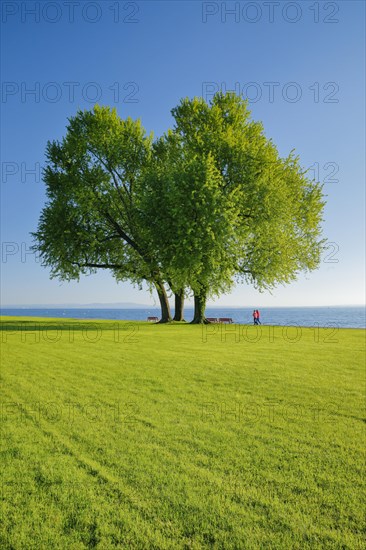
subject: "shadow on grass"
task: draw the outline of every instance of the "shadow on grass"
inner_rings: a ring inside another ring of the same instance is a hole
[[[0,321],[0,331],[17,331],[21,332],[28,331],[43,331],[41,330],[50,331],[54,330],[61,331],[75,331],[102,330],[115,330],[117,325],[119,330],[129,330],[131,327],[136,325],[136,322],[126,321],[102,321],[96,320],[84,321],[73,320],[55,321],[43,321],[25,320],[26,321],[13,320],[15,321],[7,320],[5,321]]]

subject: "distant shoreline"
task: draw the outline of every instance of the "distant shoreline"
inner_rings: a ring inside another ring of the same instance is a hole
[[[82,323],[86,322],[91,323],[95,322],[112,323],[141,323],[145,325],[154,325],[163,326],[167,325],[148,321],[145,319],[131,319],[111,318],[113,319],[94,317],[96,318],[72,317],[60,317],[29,315],[4,315],[0,313],[0,322],[4,323],[9,319],[21,322],[25,321],[37,323],[48,322],[59,322]],[[338,322],[332,321],[322,325],[318,322],[311,324],[304,324],[295,321],[284,324],[280,324],[262,321],[260,327],[267,328],[271,327],[278,328],[314,329],[330,331],[345,330],[366,330],[366,326],[341,326]],[[226,332],[226,327],[241,326],[253,326],[253,322],[239,322],[234,320],[232,324],[218,323],[212,323],[212,326],[216,326],[225,327]],[[166,324],[173,324],[177,326],[190,325],[190,320],[184,322],[177,322],[173,321]],[[206,327],[209,325],[201,325]],[[200,326],[198,325],[191,325],[193,326]],[[2,330],[1,325],[0,330]]]
[[[231,318],[234,325],[248,326],[253,323],[252,313],[254,309],[259,309],[261,313],[261,319],[263,326],[311,327],[315,329],[328,329],[328,339],[340,328],[353,328],[362,329],[366,328],[366,312],[364,306],[342,306],[262,307],[259,303],[256,308],[248,306],[226,308],[207,306],[205,316],[214,318],[227,317]],[[146,322],[148,317],[152,316],[160,318],[161,314],[160,307],[152,308],[0,308],[0,315],[4,317],[2,321],[10,323],[15,321],[6,321],[6,317],[12,317],[26,323],[26,319],[53,319],[53,323],[69,319],[92,322],[114,321],[137,322]],[[188,323],[194,318],[194,309],[190,307],[185,307],[185,319]],[[171,308],[172,314],[175,308]]]
[[[0,310],[19,309],[29,310],[34,309],[47,310],[51,309],[60,310],[68,309],[83,310],[97,310],[101,309],[106,310],[130,310],[134,309],[139,310],[148,310],[152,309],[160,310],[159,305],[148,306],[150,305],[141,305],[143,306],[136,305],[128,307],[127,306],[121,307],[117,306],[109,307],[103,305],[99,306],[77,305],[78,306],[62,305],[47,305],[41,306],[42,305],[33,306],[32,305],[26,306],[7,306],[0,306]],[[366,304],[358,304],[352,305],[321,305],[291,306],[260,306],[263,310],[268,309],[304,309],[327,308],[366,308]],[[254,305],[233,306],[217,305],[207,305],[207,309],[252,309],[259,307],[259,303]],[[194,310],[194,305],[184,307],[187,310]]]

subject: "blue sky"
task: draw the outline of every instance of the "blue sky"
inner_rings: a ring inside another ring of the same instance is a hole
[[[28,250],[45,198],[40,172],[47,140],[64,136],[67,119],[79,109],[91,108],[95,102],[116,107],[121,117],[141,118],[146,129],[160,136],[173,122],[169,111],[185,96],[205,96],[208,100],[213,89],[232,89],[249,98],[253,118],[263,121],[267,136],[272,138],[283,156],[295,147],[304,167],[312,167],[314,175],[324,182],[327,201],[325,212],[324,234],[332,244],[317,271],[299,278],[296,283],[261,294],[245,284],[217,300],[218,305],[298,306],[303,305],[360,304],[365,303],[365,120],[364,99],[365,5],[363,1],[329,2],[163,2],[155,1],[119,2],[107,0],[103,2],[2,2],[2,136],[1,223],[2,263],[1,298],[3,304],[122,302],[154,303],[154,297],[127,284],[116,284],[108,272],[82,278],[79,283],[63,283],[49,278],[49,273]]]

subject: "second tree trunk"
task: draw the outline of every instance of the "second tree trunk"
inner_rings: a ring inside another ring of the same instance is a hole
[[[175,312],[173,320],[176,321],[184,321],[184,290],[180,290],[180,291],[175,293]]]

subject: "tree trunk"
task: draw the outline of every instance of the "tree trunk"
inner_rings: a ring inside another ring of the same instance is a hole
[[[183,289],[179,290],[181,291],[175,292],[175,312],[173,320],[176,321],[184,321],[184,291]]]
[[[160,303],[161,309],[161,318],[159,322],[160,323],[166,323],[171,321],[172,320],[168,298],[164,284],[160,281],[155,281],[155,284],[157,291]]]
[[[209,324],[205,316],[206,298],[206,293],[204,289],[198,293],[194,293],[194,317],[190,324]]]

